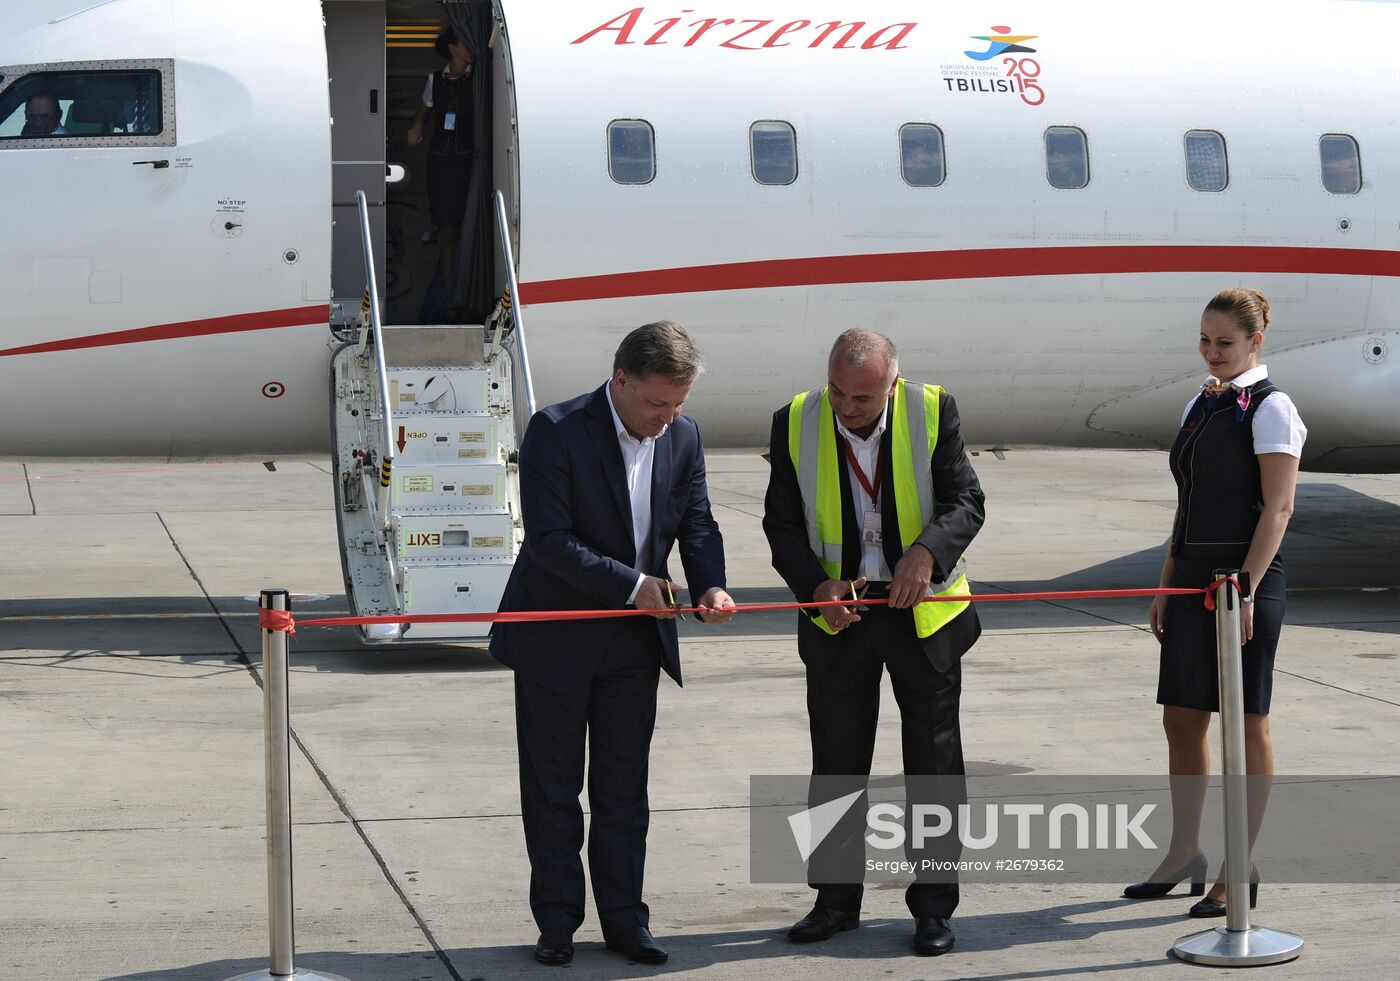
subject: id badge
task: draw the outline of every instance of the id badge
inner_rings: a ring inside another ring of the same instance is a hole
[[[882,526],[881,513],[874,511],[867,511],[864,515],[864,520],[862,536],[862,541],[864,545],[882,546]]]
[[[446,131],[454,131],[455,127],[456,113],[451,110],[444,115],[443,129]]]

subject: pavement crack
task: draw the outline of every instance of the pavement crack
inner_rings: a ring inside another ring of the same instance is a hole
[[[1368,699],[1400,708],[1400,702],[1394,701],[1343,687],[1293,672],[1281,669],[1275,666],[1274,671],[1279,674],[1283,674],[1304,681],[1345,693]]]
[[[248,663],[246,652],[216,604],[167,524],[159,511],[154,513],[165,531],[173,547],[185,565],[192,579],[196,584],[223,628],[246,664]]]
[[[341,812],[346,817],[379,868],[384,878],[399,899],[437,955],[441,963],[454,981],[465,981],[452,962],[427,923],[391,872],[382,854],[370,839],[360,819],[352,810],[344,797],[332,784],[323,768],[294,728],[289,726],[290,736],[302,753]]]
[[[31,516],[37,516],[37,507],[33,492],[32,482],[27,468],[27,464],[21,463],[29,499],[31,506]]]
[[[1116,619],[1105,615],[1073,607],[1057,601],[1045,600],[1037,600],[1033,602],[1043,603],[1048,606],[1100,620],[1106,623],[1142,630],[1146,630],[1146,628],[1138,624]],[[1018,591],[991,583],[983,582],[976,582],[976,585],[981,586],[1004,593],[1014,593]]]
[[[756,513],[750,510],[746,510],[736,504],[712,502],[712,507],[727,509],[751,517],[761,518],[762,514]]]

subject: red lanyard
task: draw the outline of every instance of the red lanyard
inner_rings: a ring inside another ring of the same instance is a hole
[[[882,474],[882,461],[877,448],[877,459],[874,474],[873,483],[866,475],[858,461],[847,439],[843,438],[841,442],[847,459],[855,473],[862,487],[871,500],[872,507],[877,506]]]

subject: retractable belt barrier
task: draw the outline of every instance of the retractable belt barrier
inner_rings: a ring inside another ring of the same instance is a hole
[[[297,621],[290,611],[265,608],[260,609],[259,624],[262,628],[295,635],[299,627],[315,627],[429,623],[510,623],[576,621],[635,616],[648,616],[662,611],[636,608],[588,610],[518,611],[466,614],[459,613],[330,617]],[[1224,582],[1232,582],[1238,590],[1239,584],[1232,577],[1215,581],[1205,588],[1169,587],[1071,591],[1055,591],[926,597],[920,602],[971,602],[976,603],[1186,595],[1203,595],[1206,610],[1215,611],[1213,594]],[[857,605],[863,606],[888,605],[888,598],[737,605],[730,610],[735,613],[811,609]],[[701,607],[675,607],[663,611],[676,614],[707,612]]]
[[[1203,589],[1175,587],[1009,593],[925,597],[922,602],[1002,602],[1201,595],[1206,608],[1216,614],[1226,835],[1227,925],[1181,938],[1172,949],[1179,959],[1221,966],[1242,966],[1285,962],[1298,956],[1305,942],[1296,935],[1251,925],[1247,899],[1249,844],[1245,795],[1238,786],[1245,772],[1240,616],[1241,587],[1234,570],[1216,570],[1216,579]],[[262,590],[258,622],[262,628],[265,732],[268,909],[270,969],[244,974],[228,981],[346,981],[339,976],[295,967],[290,780],[289,638],[299,627],[383,624],[575,621],[650,615],[661,611],[641,609],[522,611],[469,614],[427,614],[320,618],[297,621],[289,609],[289,594],[284,590]],[[736,605],[735,613],[855,606],[889,605],[888,598]],[[675,607],[665,611],[676,614],[705,612],[700,607]]]

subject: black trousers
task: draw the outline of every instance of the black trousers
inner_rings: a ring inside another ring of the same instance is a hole
[[[957,818],[956,805],[965,801],[964,766],[959,723],[960,661],[954,657],[948,671],[935,670],[915,635],[911,611],[874,606],[861,614],[862,619],[838,634],[839,652],[822,668],[807,667],[807,697],[813,756],[812,806],[858,789],[864,790],[871,769],[876,736],[883,671],[888,668],[901,717],[903,763],[906,777],[937,776],[955,779],[932,781],[907,781],[906,822],[919,798],[933,793]],[[818,892],[817,904],[845,911],[859,911],[863,894],[866,800],[863,796],[815,852],[812,867],[844,873],[808,883]],[[955,876],[942,872],[917,878],[906,891],[906,903],[913,916],[951,916],[960,898]],[[912,834],[907,834],[905,854],[910,859],[956,860],[961,850],[955,833],[915,851]],[[949,881],[919,881],[934,877]],[[818,779],[845,776],[846,780]]]
[[[649,911],[642,898],[649,806],[647,793],[649,750],[655,722],[661,647],[653,620],[639,617],[624,620],[587,687],[564,694],[516,677],[516,714],[523,824],[531,866],[530,907],[541,933],[574,933],[584,920],[585,888],[581,851],[584,841],[584,820],[580,800],[585,774],[585,741],[588,749],[588,797],[592,821],[588,835],[588,854],[594,897],[605,936],[649,924]]]

